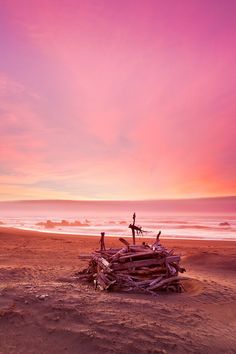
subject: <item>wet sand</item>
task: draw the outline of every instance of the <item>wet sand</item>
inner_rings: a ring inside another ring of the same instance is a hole
[[[44,233],[0,227],[0,353],[171,353],[236,353],[236,242],[224,241],[205,241],[161,240],[162,244],[169,248],[174,248],[176,253],[182,255],[182,264],[187,270],[186,274],[190,279],[185,281],[184,286],[187,292],[180,294],[162,294],[156,297],[146,295],[95,291],[92,286],[79,282],[74,273],[86,267],[88,261],[79,259],[80,254],[88,253],[98,247],[99,237],[93,237]],[[118,239],[106,237],[106,246],[120,246]]]

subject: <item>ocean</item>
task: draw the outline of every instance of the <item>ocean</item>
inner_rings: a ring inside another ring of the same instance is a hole
[[[18,213],[13,210],[0,210],[0,221],[3,226],[11,226],[23,229],[28,229],[52,232],[85,235],[91,235],[100,236],[100,232],[105,232],[106,236],[123,237],[131,237],[131,231],[128,227],[132,220],[133,210],[129,212],[120,210],[112,210],[108,208],[105,210],[82,210],[75,211],[52,209],[48,210],[34,210],[34,212],[21,209]],[[154,238],[160,229],[163,238],[209,240],[236,240],[236,213],[229,213],[183,212],[167,212],[140,210],[136,214],[136,224],[142,227],[143,232],[143,237]]]

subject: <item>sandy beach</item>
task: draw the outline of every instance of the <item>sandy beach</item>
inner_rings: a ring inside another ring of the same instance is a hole
[[[167,248],[174,248],[176,253],[182,255],[182,264],[187,270],[186,274],[190,279],[183,282],[186,292],[181,294],[162,294],[156,297],[146,295],[95,291],[92,286],[79,282],[75,273],[86,267],[88,261],[79,259],[79,255],[90,252],[98,247],[99,238],[24,231],[11,228],[1,227],[0,232],[0,353],[172,353],[235,353],[236,343],[236,285],[235,281],[236,269],[236,242],[210,241],[160,240]],[[106,237],[106,247],[120,245],[117,239]]]

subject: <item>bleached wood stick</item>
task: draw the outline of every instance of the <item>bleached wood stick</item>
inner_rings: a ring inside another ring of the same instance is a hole
[[[174,276],[163,280],[156,284],[150,287],[149,290],[155,290],[163,286],[164,285],[166,285],[178,280],[183,280],[188,278],[186,277]]]

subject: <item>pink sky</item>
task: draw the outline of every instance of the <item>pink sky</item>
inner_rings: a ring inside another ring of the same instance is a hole
[[[124,199],[179,198],[236,194],[236,2],[232,0],[164,0],[80,0],[13,0],[0,2],[0,133],[0,199]]]

